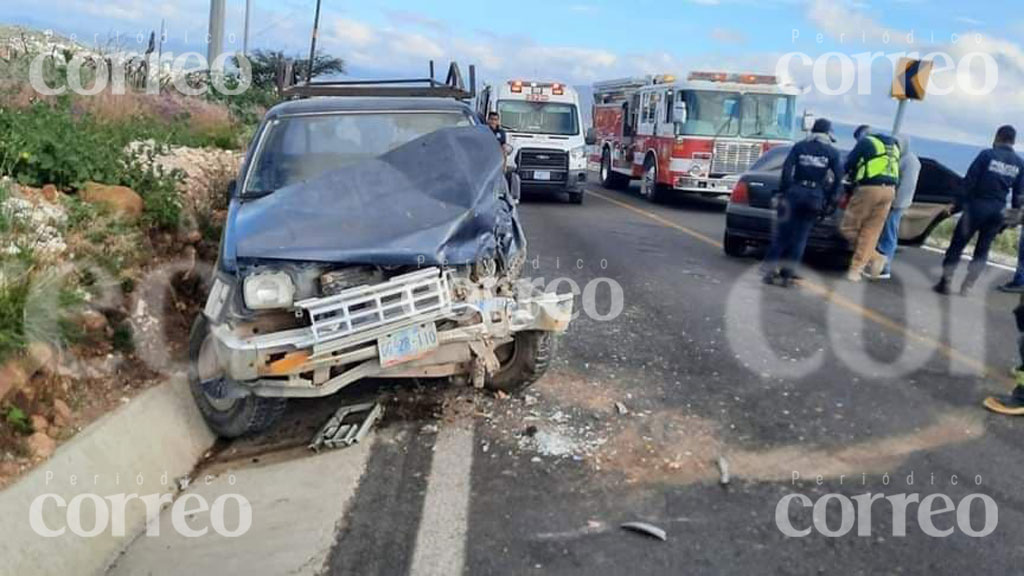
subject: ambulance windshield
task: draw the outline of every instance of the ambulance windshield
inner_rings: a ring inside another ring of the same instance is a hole
[[[538,102],[511,100],[502,100],[497,103],[502,125],[507,131],[537,134],[558,135],[575,135],[579,133],[579,124],[576,106],[568,103]]]

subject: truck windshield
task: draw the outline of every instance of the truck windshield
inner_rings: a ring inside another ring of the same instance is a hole
[[[559,135],[575,135],[579,133],[577,108],[573,103],[533,102],[514,100],[500,100],[497,105],[503,127],[509,131],[538,134]]]
[[[789,139],[794,137],[795,120],[794,115],[795,102],[792,97],[779,95],[747,94],[743,96],[742,113],[742,118],[740,130],[742,136],[753,138]]]
[[[287,117],[279,119],[269,126],[253,162],[245,189],[245,194],[262,195],[292,184],[312,179],[328,171],[347,164],[374,158],[433,131],[447,127],[471,125],[471,119],[465,114],[454,112],[385,112],[362,114],[331,114]]]
[[[681,91],[678,96],[687,106],[687,121],[677,124],[678,135],[760,138],[789,140],[793,138],[795,106],[794,97],[782,95],[744,94],[736,92],[698,91]]]

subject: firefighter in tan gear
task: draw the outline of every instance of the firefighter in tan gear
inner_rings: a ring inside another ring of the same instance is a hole
[[[893,138],[884,135],[871,133],[867,125],[858,128],[853,135],[859,141],[847,158],[844,169],[854,187],[853,195],[846,209],[840,232],[850,243],[854,253],[846,278],[853,282],[859,282],[868,265],[878,269],[873,272],[878,275],[885,259],[876,253],[876,248],[895,197],[895,189],[899,183],[900,173],[899,167],[901,154],[898,144]]]

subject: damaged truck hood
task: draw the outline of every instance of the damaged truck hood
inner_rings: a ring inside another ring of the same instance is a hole
[[[507,261],[526,244],[504,177],[502,153],[488,129],[478,126],[443,129],[423,136],[372,160],[346,165],[315,178],[280,189],[262,198],[237,200],[232,203],[224,240],[224,257],[231,262],[244,259],[303,261],[391,266],[408,265],[459,265],[487,257]]]

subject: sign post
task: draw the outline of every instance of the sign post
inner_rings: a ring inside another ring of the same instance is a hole
[[[892,88],[891,96],[899,102],[892,132],[893,137],[897,135],[901,129],[906,109],[906,105],[909,100],[924,100],[933,64],[931,60],[927,61],[906,58],[902,58],[897,65]]]

